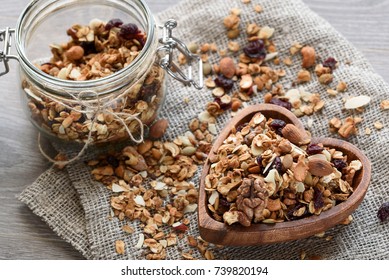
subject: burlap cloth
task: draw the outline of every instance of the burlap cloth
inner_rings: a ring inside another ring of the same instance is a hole
[[[337,137],[328,131],[328,120],[334,116],[344,118],[350,113],[342,110],[342,100],[345,96],[365,94],[372,97],[372,101],[362,115],[364,120],[360,127],[360,133],[348,140],[363,151],[371,161],[373,166],[373,174],[371,183],[365,199],[353,215],[354,221],[348,226],[338,226],[326,232],[326,236],[332,236],[331,241],[316,237],[280,244],[252,247],[227,247],[215,251],[217,258],[244,259],[298,259],[303,250],[309,255],[318,255],[326,259],[389,259],[389,232],[387,223],[380,223],[376,216],[379,206],[385,201],[389,200],[389,191],[387,186],[389,165],[386,158],[389,153],[389,113],[379,109],[380,100],[389,99],[389,87],[380,76],[374,73],[372,67],[360,53],[324,20],[310,10],[301,0],[263,0],[246,5],[239,0],[234,1],[214,0],[187,0],[157,16],[162,21],[172,17],[180,23],[174,32],[176,37],[186,42],[210,43],[215,42],[220,49],[226,49],[228,42],[222,20],[234,6],[242,9],[242,30],[246,23],[255,22],[262,26],[267,25],[276,29],[274,39],[281,58],[286,57],[293,42],[311,45],[316,49],[321,58],[335,57],[341,62],[339,67],[334,73],[336,81],[345,80],[349,87],[348,91],[335,97],[329,97],[324,86],[315,80],[303,86],[307,91],[320,93],[326,104],[322,112],[309,117],[315,122],[311,129],[312,135]],[[105,186],[92,180],[89,168],[80,160],[61,171],[51,168],[44,173],[20,195],[19,199],[30,207],[34,213],[42,218],[57,234],[70,243],[88,259],[144,259],[144,250],[133,248],[138,239],[139,228],[135,225],[137,231],[129,236],[121,230],[122,223],[115,218],[111,219],[109,201],[111,194]],[[211,98],[209,89],[198,91],[192,88],[186,88],[176,81],[170,80],[168,86],[169,93],[161,117],[169,119],[170,124],[167,134],[167,140],[184,133],[190,120],[204,110],[205,105]],[[281,81],[286,88],[290,88],[292,82],[301,66],[301,58],[296,58],[293,67],[286,67],[287,75]],[[190,250],[184,237],[176,247],[167,247],[167,259],[181,259],[181,252]],[[126,255],[117,255],[114,244],[119,238],[126,242]],[[197,214],[192,214],[189,235],[198,236],[197,221]],[[217,121],[219,131],[230,117],[228,112]],[[378,120],[387,125],[380,132],[373,129],[373,123]],[[263,6],[264,12],[258,14],[253,11],[253,5],[257,2]],[[260,93],[251,100],[250,104],[263,102],[262,94]],[[243,34],[237,40],[241,46],[245,45],[246,38]],[[220,59],[217,54],[211,56],[211,63],[217,63]],[[372,128],[373,134],[368,136],[363,133],[366,127]],[[307,124],[308,117],[302,117],[303,124]],[[192,180],[198,186],[198,175]],[[194,257],[201,258],[200,254],[195,250]],[[184,101],[186,96],[190,101],[188,105]]]

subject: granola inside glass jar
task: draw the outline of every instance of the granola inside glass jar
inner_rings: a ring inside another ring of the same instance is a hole
[[[33,124],[45,135],[53,139],[92,144],[126,140],[130,139],[135,142],[140,142],[147,133],[147,129],[155,120],[163,104],[166,91],[166,72],[177,79],[172,66],[171,51],[177,46],[177,41],[171,40],[171,29],[175,27],[175,21],[165,24],[164,31],[165,37],[159,40],[156,22],[147,5],[141,0],[102,0],[98,1],[84,0],[38,0],[30,3],[21,15],[15,30],[1,30],[0,35],[6,40],[4,53],[1,50],[0,59],[8,72],[8,59],[15,58],[20,62],[20,84],[26,111]],[[9,55],[11,33],[15,33],[16,48],[18,56]],[[195,84],[183,74],[178,79],[186,84]],[[178,40],[182,52],[188,49]],[[161,53],[168,54],[161,58]]]

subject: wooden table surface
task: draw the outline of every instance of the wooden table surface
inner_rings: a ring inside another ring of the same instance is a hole
[[[10,73],[0,78],[0,259],[84,259],[81,255],[67,243],[53,233],[50,228],[29,210],[25,205],[18,201],[16,197],[26,186],[30,184],[45,170],[50,166],[37,149],[37,133],[26,117],[24,113],[17,88],[17,63],[12,60]],[[307,5],[320,15],[326,19],[365,55],[380,75],[389,83],[389,73],[388,69],[389,61],[389,0],[303,0]],[[25,0],[1,0],[0,29],[15,26],[18,16],[29,1]],[[173,5],[180,1],[168,0],[146,0],[153,12],[156,13]]]

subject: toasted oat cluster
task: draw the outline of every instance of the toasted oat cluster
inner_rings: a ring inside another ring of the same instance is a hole
[[[75,24],[67,30],[67,34],[72,38],[68,43],[60,44],[52,44],[50,47],[52,53],[52,57],[49,63],[45,63],[39,66],[40,69],[48,74],[62,79],[83,81],[86,80],[96,79],[107,76],[129,65],[136,58],[146,42],[146,34],[138,28],[138,26],[132,23],[125,24],[119,19],[113,19],[106,23],[98,19],[94,19],[87,25],[83,25]]]
[[[147,70],[145,78],[133,81],[129,79],[128,84],[110,94],[100,98],[101,108],[97,110],[97,106],[86,101],[97,97],[85,98],[76,94],[76,99],[69,96],[65,99],[55,98],[26,77],[22,85],[28,99],[28,107],[31,113],[31,118],[38,127],[59,139],[79,142],[100,143],[119,141],[129,139],[128,131],[135,135],[139,134],[140,128],[140,122],[146,125],[151,125],[156,118],[158,110],[163,100],[164,94],[164,71],[156,65]],[[132,63],[143,47],[147,36],[136,25],[131,23],[125,24],[119,19],[113,19],[106,23],[95,19],[88,26],[74,25],[66,31],[72,39],[67,43],[60,45],[51,45],[52,57],[49,63],[42,64],[38,67],[46,73],[61,79],[79,81],[99,79],[112,74]],[[134,120],[132,116],[136,116],[140,121]]]
[[[292,124],[286,124],[283,120],[267,118],[260,113],[256,113],[249,122],[241,125],[233,130],[214,155],[210,155],[211,167],[209,173],[205,179],[205,186],[208,197],[208,208],[215,219],[230,224],[239,223],[244,226],[249,226],[253,223],[272,223],[281,222],[304,218],[310,215],[318,215],[323,211],[330,209],[350,196],[353,191],[352,185],[355,172],[362,168],[361,162],[357,160],[347,162],[347,156],[340,151],[326,147],[319,143],[312,143],[308,135]]]

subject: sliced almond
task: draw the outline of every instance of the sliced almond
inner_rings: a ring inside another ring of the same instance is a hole
[[[344,105],[346,109],[354,109],[359,108],[365,106],[370,103],[371,99],[369,96],[363,95],[359,95],[361,96],[354,97],[347,99]]]
[[[142,196],[141,195],[137,195],[134,199],[134,201],[137,205],[144,206],[146,205],[144,200]]]
[[[139,237],[137,244],[136,243],[135,248],[139,249],[142,248],[144,240],[144,235],[145,234],[141,233],[140,232]]]

